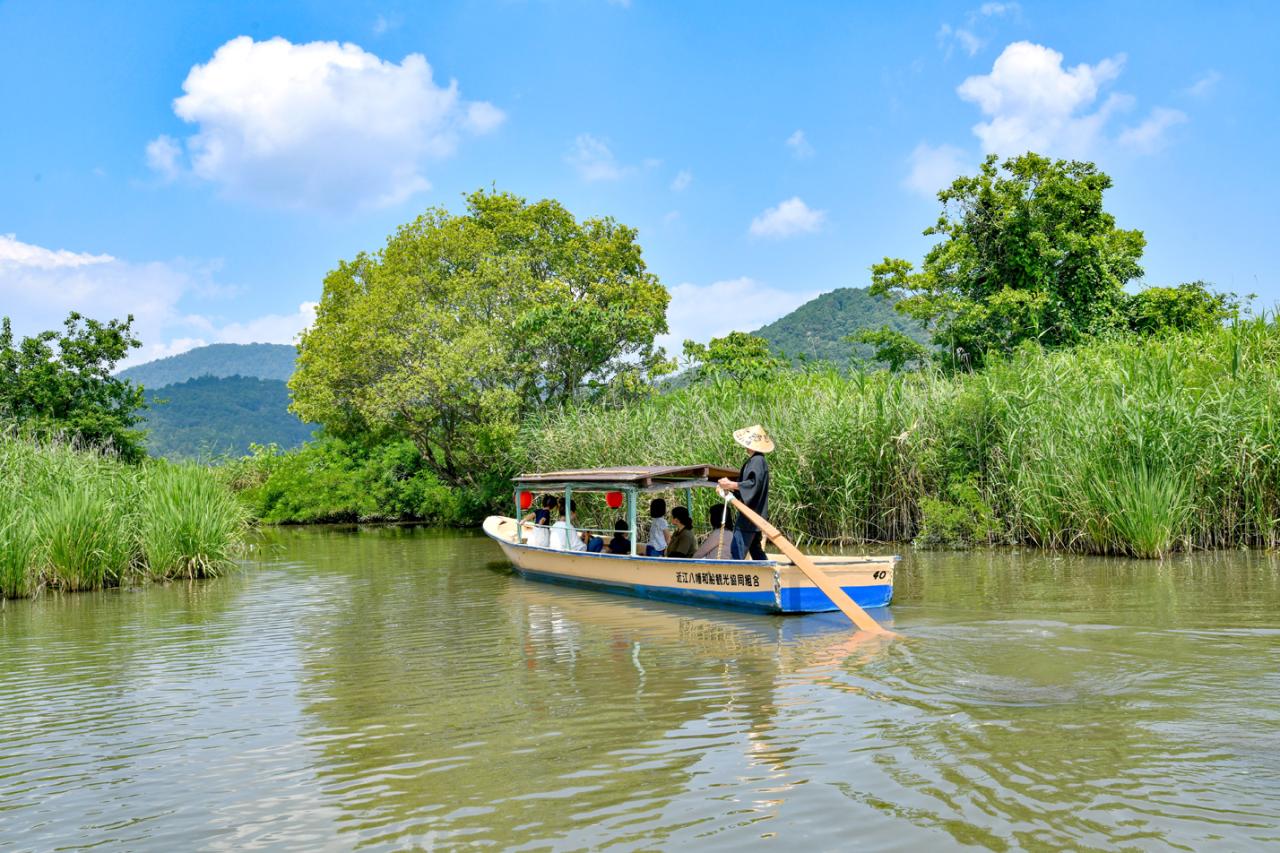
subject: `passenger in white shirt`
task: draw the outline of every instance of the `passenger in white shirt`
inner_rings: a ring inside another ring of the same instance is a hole
[[[550,538],[549,547],[554,550],[567,551],[587,551],[587,545],[581,533],[576,530],[577,510],[572,510],[569,520],[565,518],[563,512],[563,504],[559,508],[561,516],[550,528]]]
[[[537,547],[546,548],[550,546],[550,532],[549,519],[547,519],[528,526],[527,544]]]
[[[665,517],[666,513],[665,499],[658,498],[651,501],[650,508],[650,514],[651,518],[648,541],[646,547],[646,556],[664,556],[671,535],[669,525]]]
[[[540,507],[522,517],[522,527],[526,544],[544,548],[549,547],[550,517],[557,504],[555,497],[550,495],[544,495]]]

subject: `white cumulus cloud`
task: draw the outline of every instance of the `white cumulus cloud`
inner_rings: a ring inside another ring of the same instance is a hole
[[[685,339],[706,343],[713,337],[722,337],[733,331],[751,332],[788,313],[816,296],[816,292],[797,293],[770,286],[749,277],[718,281],[705,285],[683,283],[670,288],[671,299],[667,315],[670,333],[659,337],[656,342],[671,354],[680,354]]]
[[[1047,47],[1023,41],[1008,45],[995,61],[990,73],[968,77],[956,90],[961,98],[976,105],[987,119],[972,127],[984,152],[1010,156],[1030,151],[1060,157],[1095,157],[1101,152],[1123,149],[1144,154],[1161,149],[1169,129],[1188,120],[1186,113],[1166,107],[1155,106],[1141,123],[1118,132],[1109,129],[1114,117],[1131,109],[1136,99],[1119,91],[1102,98],[1104,88],[1119,77],[1126,63],[1123,53],[1091,65],[1085,62],[1068,68],[1063,65],[1064,55]]]
[[[931,199],[941,190],[949,186],[954,179],[965,171],[971,159],[962,149],[949,145],[932,146],[922,142],[913,151],[908,160],[910,170],[904,181],[904,186],[913,191]]]
[[[775,207],[769,208],[753,219],[749,227],[750,234],[758,237],[781,238],[798,234],[820,230],[826,219],[826,211],[809,208],[798,196],[783,201]]]
[[[243,35],[223,44],[206,64],[193,66],[182,85],[184,93],[173,102],[176,115],[197,129],[182,144],[162,135],[147,146],[147,161],[162,175],[171,176],[184,169],[231,195],[278,206],[337,210],[393,204],[431,186],[421,167],[426,159],[452,156],[463,134],[489,133],[503,121],[503,112],[489,103],[463,101],[456,81],[438,85],[426,58],[412,53],[398,63],[384,60],[354,44],[331,42],[292,43],[280,37],[260,42]]]
[[[1094,147],[1108,118],[1118,110],[1126,109],[1132,101],[1128,96],[1114,94],[1093,110],[1102,87],[1119,76],[1125,61],[1123,54],[1093,64],[1082,63],[1071,68],[1063,68],[1063,54],[1043,46],[1022,41],[1008,45],[996,60],[990,73],[968,77],[956,90],[962,99],[974,103],[988,119],[973,128],[985,151],[1006,155],[1020,154],[1028,150],[1072,156],[1085,155]]]

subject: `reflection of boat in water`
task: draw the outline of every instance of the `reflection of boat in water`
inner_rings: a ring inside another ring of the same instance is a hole
[[[625,495],[632,554],[615,554],[562,550],[534,545],[527,542],[532,526],[504,516],[491,516],[484,521],[484,532],[499,544],[505,555],[521,574],[534,579],[591,587],[651,599],[773,613],[811,613],[837,610],[836,605],[788,558],[775,554],[770,560],[691,559],[643,556],[636,553],[638,527],[636,521],[637,496],[644,493],[685,490],[688,504],[692,504],[692,489],[714,487],[721,476],[736,475],[734,470],[707,466],[647,467],[580,470],[518,476],[517,508],[528,508],[520,496],[531,496],[531,489],[563,491],[566,506],[571,508],[574,491],[601,491],[610,493],[610,507],[620,507]],[[812,558],[857,604],[865,608],[884,607],[891,600],[896,556],[828,556]]]
[[[785,672],[795,673],[840,664],[861,648],[871,654],[883,647],[865,632],[850,633],[843,617],[823,613],[785,619],[750,613],[724,613],[704,616],[695,610],[660,601],[632,601],[586,592],[560,594],[535,584],[516,584],[505,590],[501,598],[505,608],[521,613],[530,633],[525,639],[536,638],[561,652],[550,656],[576,656],[583,636],[604,631],[614,640],[628,645],[658,645],[675,648],[701,656],[737,661],[767,660]],[[881,607],[873,613],[879,621],[892,626],[890,609]]]

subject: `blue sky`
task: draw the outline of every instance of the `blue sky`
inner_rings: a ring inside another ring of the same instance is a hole
[[[306,322],[326,271],[362,250],[376,250],[393,229],[431,205],[459,208],[464,192],[492,185],[532,198],[556,197],[580,217],[609,215],[638,228],[650,268],[673,291],[669,342],[758,327],[824,290],[868,284],[867,267],[887,254],[917,260],[929,244],[920,232],[938,213],[931,193],[990,149],[1006,155],[1028,149],[1094,160],[1116,180],[1107,203],[1121,225],[1146,231],[1146,284],[1205,279],[1224,289],[1257,293],[1264,308],[1279,302],[1276,195],[1280,195],[1280,15],[1271,4],[1109,3],[750,3],[604,2],[76,4],[8,1],[0,9],[0,308],[24,334],[55,325],[70,307],[101,317],[135,313],[145,346],[134,362],[214,341],[289,341]]]

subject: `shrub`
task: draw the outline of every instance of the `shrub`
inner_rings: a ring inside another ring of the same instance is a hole
[[[230,566],[243,541],[246,514],[240,505],[210,471],[196,466],[177,467],[159,460],[139,466],[125,463],[111,453],[78,448],[60,441],[36,442],[0,432],[0,468],[6,475],[0,483],[0,597],[25,597],[46,586],[70,590],[97,589],[143,580],[214,575]]]

